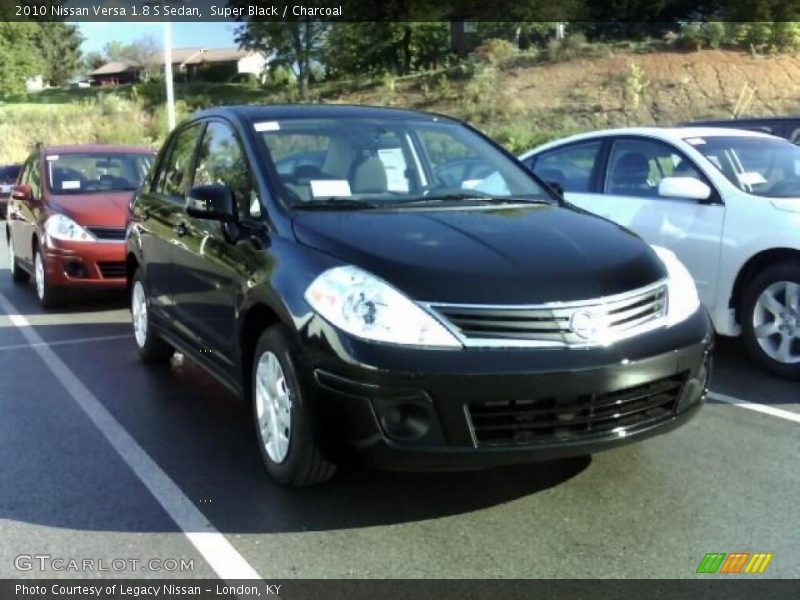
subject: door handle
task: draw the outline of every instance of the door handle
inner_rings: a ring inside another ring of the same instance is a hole
[[[186,235],[188,231],[184,223],[182,222],[180,223],[179,223],[173,227],[173,231],[178,237],[182,237]]]

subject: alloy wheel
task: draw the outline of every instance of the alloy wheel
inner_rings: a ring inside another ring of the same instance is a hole
[[[40,250],[35,252],[34,266],[36,291],[39,299],[43,300],[45,296],[45,272]]]
[[[259,433],[265,450],[270,459],[276,463],[281,463],[285,460],[288,453],[291,433],[291,396],[283,369],[277,356],[271,352],[265,352],[259,359],[256,370],[256,382],[255,399]]]
[[[137,280],[134,284],[133,288],[131,308],[135,339],[139,348],[143,348],[147,340],[147,335],[148,319],[146,298],[142,282]]]
[[[756,339],[763,352],[772,359],[783,364],[791,364],[800,362],[800,283],[789,281],[778,281],[765,288],[756,301],[753,314],[753,328]]]

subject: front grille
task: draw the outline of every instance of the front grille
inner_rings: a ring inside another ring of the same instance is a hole
[[[121,227],[87,227],[87,230],[95,236],[98,240],[121,241],[125,240],[126,229]]]
[[[510,306],[431,304],[430,308],[441,315],[466,346],[555,346],[560,347],[602,345],[638,334],[666,315],[667,307],[667,286],[664,281],[623,294],[592,300],[573,302],[558,302],[528,306]],[[593,326],[588,330],[579,328],[574,317],[578,312],[585,325],[587,317]]]
[[[612,435],[624,435],[669,419],[674,415],[686,377],[686,373],[613,392],[583,395],[569,398],[547,397],[533,399],[472,403],[467,406],[467,412],[476,445],[505,445],[567,442],[595,436]]]
[[[125,262],[98,262],[98,267],[103,278],[124,278],[126,275],[126,266]]]

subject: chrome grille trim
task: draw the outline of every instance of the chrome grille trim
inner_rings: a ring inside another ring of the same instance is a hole
[[[485,305],[438,303],[422,304],[467,347],[581,348],[604,346],[665,326],[667,313],[668,287],[665,279],[650,285],[620,294],[593,299],[532,305]],[[574,332],[569,325],[573,314],[581,310],[591,312],[603,329],[603,336],[596,339],[587,339]]]

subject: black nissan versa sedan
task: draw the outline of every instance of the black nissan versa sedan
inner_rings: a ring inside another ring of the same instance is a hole
[[[223,107],[195,114],[171,134],[134,202],[127,237],[127,267],[136,344],[144,361],[165,361],[178,349],[250,403],[262,458],[271,477],[286,485],[306,485],[330,478],[338,460],[355,449],[371,464],[394,469],[463,469],[589,453],[668,430],[686,421],[702,405],[708,379],[712,332],[686,268],[667,250],[651,247],[620,226],[568,206],[504,150],[470,127],[447,117],[393,109],[323,106]],[[279,171],[296,156],[316,158]]]

